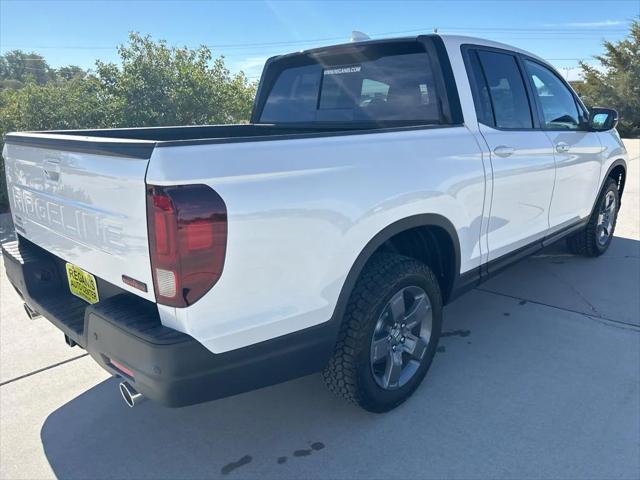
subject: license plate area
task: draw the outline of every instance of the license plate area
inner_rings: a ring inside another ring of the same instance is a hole
[[[67,262],[66,265],[66,270],[69,289],[72,294],[84,300],[90,304],[96,304],[99,300],[98,290],[96,280],[94,276],[75,265]]]

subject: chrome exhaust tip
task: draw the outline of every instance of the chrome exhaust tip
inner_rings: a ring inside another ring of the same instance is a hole
[[[124,381],[119,384],[119,389],[122,397],[127,405],[132,408],[141,403],[145,400],[144,396],[133,388],[128,382]]]
[[[25,311],[27,315],[30,319],[33,319],[37,318],[41,316],[37,311],[33,310],[30,306],[25,303],[23,303],[23,306]]]

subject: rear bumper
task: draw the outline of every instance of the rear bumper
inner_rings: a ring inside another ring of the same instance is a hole
[[[94,305],[89,305],[69,292],[64,271],[64,261],[21,238],[19,241],[2,244],[2,250],[7,276],[26,304],[46,318],[91,355],[107,371],[124,378],[146,397],[170,407],[184,406],[233,395],[315,372],[323,368],[331,353],[337,334],[337,325],[333,322],[222,354],[213,354],[192,337],[162,325],[155,304],[98,280],[101,301]]]

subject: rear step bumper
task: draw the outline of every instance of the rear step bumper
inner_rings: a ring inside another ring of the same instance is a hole
[[[321,328],[316,327],[222,354],[214,354],[190,336],[161,325],[156,304],[110,286],[110,297],[101,295],[100,303],[89,305],[69,292],[64,271],[64,261],[20,237],[19,241],[2,244],[2,252],[7,276],[26,304],[54,324],[70,339],[86,350],[106,370],[125,379],[144,396],[170,407],[180,407],[224,397],[269,385],[318,371],[323,368],[330,355],[337,332],[333,321]]]

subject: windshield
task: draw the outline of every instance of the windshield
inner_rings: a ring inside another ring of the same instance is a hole
[[[389,122],[440,123],[440,111],[433,76],[427,52],[416,52],[381,56],[372,60],[340,57],[340,64],[333,64],[328,60],[283,69],[271,87],[262,111],[260,122],[267,123],[361,122]]]

